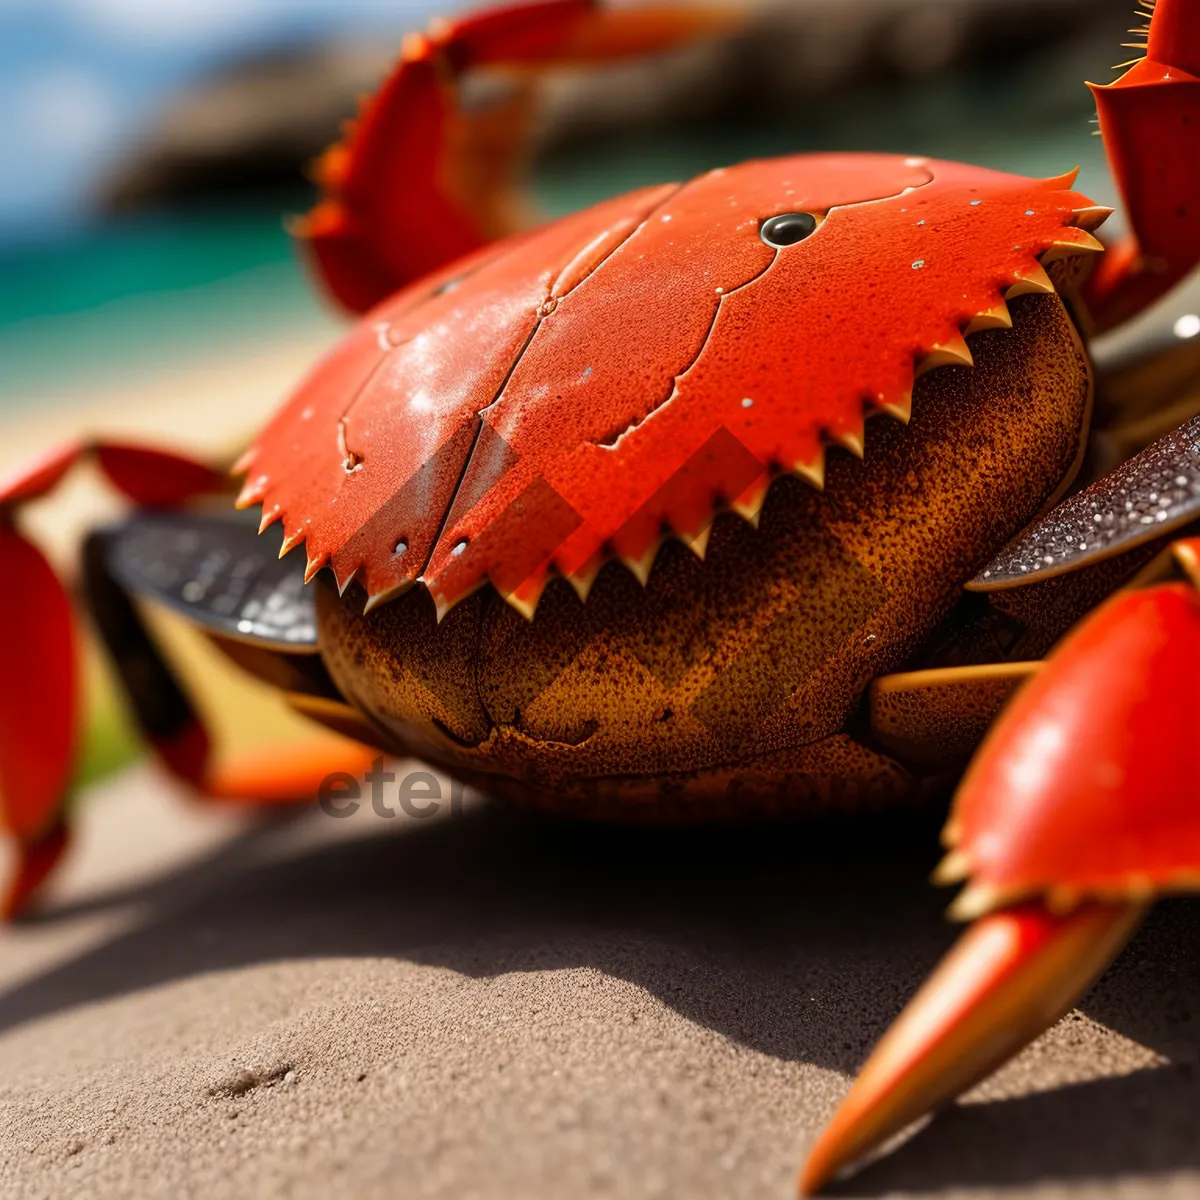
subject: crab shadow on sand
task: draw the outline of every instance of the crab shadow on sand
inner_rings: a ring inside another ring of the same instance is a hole
[[[358,956],[391,957],[454,969],[471,976],[586,966],[641,986],[688,1019],[758,1052],[850,1073],[955,935],[940,917],[947,898],[926,884],[936,853],[936,818],[731,830],[618,829],[541,819],[482,804],[450,820],[375,822],[368,836],[313,839],[314,824],[329,820],[314,812],[264,822],[179,872],[28,919],[51,923],[126,904],[137,914],[122,932],[0,995],[0,1031],[82,1004],[206,972],[286,959]],[[1200,923],[1194,902],[1162,904],[1138,938],[1082,1005],[1087,1015],[1160,1053],[1169,1065],[1014,1098],[954,1106],[895,1152],[840,1186],[840,1195],[879,1195],[907,1187],[1016,1184],[1200,1167]]]

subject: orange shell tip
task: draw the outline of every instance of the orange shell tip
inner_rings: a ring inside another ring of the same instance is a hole
[[[252,482],[247,482],[243,487],[235,500],[234,505],[236,510],[243,510],[261,502],[265,493],[265,483],[260,480]]]
[[[912,394],[910,390],[887,402],[877,401],[874,406],[877,411],[888,415],[904,424],[908,424],[911,419],[912,411]]]
[[[264,510],[260,522],[258,532],[260,535],[280,518],[281,514],[281,510],[278,505],[269,510]]]
[[[252,446],[244,452],[234,463],[230,469],[230,475],[241,475],[248,472],[256,460],[258,455],[258,447]]]
[[[977,332],[990,329],[1011,329],[1013,324],[1011,314],[1006,303],[1002,299],[998,304],[987,310],[982,311],[973,318],[964,331],[964,336],[970,336]]]
[[[825,478],[825,465],[823,448],[810,463],[797,462],[791,466],[792,473],[800,477],[820,491],[824,490]]]
[[[642,555],[636,558],[629,556],[621,556],[621,560],[635,576],[644,588],[647,584],[650,574],[659,549],[664,539],[660,536],[654,540]]]
[[[930,370],[945,366],[974,366],[974,360],[966,341],[959,332],[944,342],[935,344],[918,364],[916,374],[920,376]]]
[[[497,588],[504,600],[528,621],[532,621],[538,604],[551,578],[551,567],[547,564],[537,569],[511,590],[504,590]]]
[[[1016,281],[1006,292],[1005,299],[1010,300],[1018,296],[1029,294],[1051,294],[1055,292],[1054,284],[1039,263],[1032,270],[1018,277]]]
[[[564,577],[577,594],[581,602],[585,602],[596,579],[605,561],[602,555],[597,554],[572,572],[563,572]]]
[[[375,608],[384,605],[407,589],[407,583],[402,583],[386,588],[381,591],[369,594],[364,605],[364,615],[370,612]],[[347,585],[351,582],[347,579]]]
[[[862,459],[865,451],[864,430],[860,429],[856,431],[848,430],[831,434],[832,440],[858,458]]]
[[[705,556],[712,528],[711,521],[698,533],[690,538],[684,538],[685,542],[698,559],[703,560]],[[757,524],[757,511],[754,516],[746,518]]]
[[[1110,207],[1099,205],[1094,205],[1076,210],[1072,213],[1073,223],[1077,228],[1092,231],[1100,227],[1115,210]]]
[[[285,536],[281,544],[278,557],[282,559],[304,540],[305,534],[299,531]]]
[[[350,585],[354,580],[358,570],[357,565],[344,577],[339,575],[336,566],[334,570],[335,581],[338,589],[339,596],[344,596]]]
[[[322,568],[327,560],[328,555],[320,555],[318,556],[309,558],[306,567],[304,577],[304,583],[308,585],[312,580]]]
[[[764,472],[730,504],[730,509],[752,525],[757,528],[771,480],[770,476]],[[704,558],[712,526],[711,522],[697,537],[696,541],[702,540],[702,548],[693,547],[699,557]]]
[[[1105,251],[1105,246],[1088,231],[1068,226],[1061,237],[1055,238],[1042,256],[1042,263],[1050,262],[1082,253],[1095,253]]]
[[[1043,186],[1048,190],[1068,191],[1073,188],[1080,171],[1080,166],[1076,167],[1060,176],[1047,178],[1041,181]]]

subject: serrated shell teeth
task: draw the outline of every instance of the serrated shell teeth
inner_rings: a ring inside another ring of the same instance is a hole
[[[1062,175],[1041,180],[1041,186],[1047,190],[1068,191],[1072,189],[1077,179],[1080,170],[1078,166],[1072,170]]]
[[[757,527],[765,499],[771,483],[770,476],[764,473],[739,495],[730,505],[730,509],[751,524]],[[711,528],[711,524],[702,532],[703,546],[700,550],[693,543],[693,548],[699,557],[704,557]]]
[[[1089,231],[1093,231],[1103,224],[1114,211],[1111,207],[1095,205],[1073,211],[1072,215],[1073,219],[1072,223],[1075,227]]]
[[[857,430],[847,430],[831,435],[833,441],[847,450],[857,458],[862,459],[865,451],[865,430],[861,428]]]
[[[264,475],[252,480],[248,480],[239,493],[234,503],[235,509],[242,510],[262,502],[266,493],[268,481]]]
[[[996,306],[975,315],[967,326],[964,332],[964,337],[968,337],[975,333],[985,330],[996,329],[1011,329],[1013,324],[1011,314],[1005,302],[1001,300]]]
[[[574,572],[564,573],[564,577],[575,591],[581,602],[585,602],[596,579],[605,561],[603,556],[596,554]]]
[[[624,555],[620,556],[621,560],[645,588],[647,583],[658,551],[664,541],[663,537],[659,536],[651,544],[643,554],[636,558]]]
[[[820,491],[824,490],[825,478],[825,465],[824,448],[818,451],[817,455],[810,463],[797,462],[793,464],[790,469],[792,473],[800,477]]]
[[[328,561],[328,554],[322,554],[308,558],[304,576],[304,583],[308,585],[316,575]]]
[[[510,592],[502,594],[506,602],[528,621],[532,621],[539,602],[551,578],[549,569],[543,568],[534,575],[528,578]]]
[[[685,539],[685,543],[698,559],[704,561],[712,529],[712,522],[708,523],[699,533],[689,539]],[[757,514],[753,517],[747,517],[752,523],[757,524]]]
[[[1019,296],[1029,294],[1053,294],[1055,290],[1053,283],[1039,263],[1031,271],[1019,278],[1005,293],[1005,300],[1007,301]]]
[[[406,590],[409,585],[406,581],[376,592],[369,594],[364,605],[364,615],[370,612],[375,608],[385,604]],[[340,590],[344,591],[340,584]]]
[[[258,531],[260,535],[281,517],[281,508],[278,504],[270,508],[263,511]]]
[[[258,455],[258,447],[252,446],[243,453],[235,462],[230,469],[230,475],[240,475],[248,473],[256,460]]]
[[[1041,262],[1046,263],[1083,253],[1103,253],[1106,247],[1088,231],[1071,227],[1070,233],[1055,239],[1041,257]]]
[[[910,390],[887,402],[877,401],[874,406],[877,411],[892,417],[904,424],[908,424],[911,419],[912,411],[912,392]]]
[[[338,590],[339,596],[344,596],[351,583],[352,583],[359,569],[359,564],[357,564],[344,576],[340,573],[338,568],[331,560],[330,564],[333,570],[336,585]]]
[[[287,534],[282,541],[278,557],[282,559],[298,545],[304,541],[305,535],[303,531],[298,531],[291,534]]]
[[[974,360],[970,350],[961,333],[957,333],[945,342],[935,344],[919,363],[916,370],[917,377],[933,369],[945,366],[974,366]]]

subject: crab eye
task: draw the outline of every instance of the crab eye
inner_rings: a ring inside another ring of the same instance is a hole
[[[811,213],[797,212],[777,215],[765,221],[760,228],[760,236],[767,245],[776,248],[791,246],[803,240],[812,234],[817,227],[817,220]]]

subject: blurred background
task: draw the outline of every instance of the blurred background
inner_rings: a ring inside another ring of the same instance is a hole
[[[443,8],[426,0],[0,0],[0,374],[0,467],[62,434],[81,429],[159,437],[225,451],[250,433],[336,332],[338,323],[311,290],[289,244],[282,217],[308,206],[305,167],[387,69],[403,35]],[[554,215],[639,184],[680,177],[751,156],[811,149],[877,149],[952,158],[1035,175],[1053,175],[1082,164],[1081,189],[1101,202],[1113,201],[1084,80],[1109,81],[1129,24],[1130,0],[761,0],[738,37],[655,62],[554,78],[546,83],[533,190],[543,212]],[[96,489],[84,483],[34,520],[63,558],[78,526],[105,511]],[[101,701],[91,743],[95,762],[120,760],[127,741]]]

